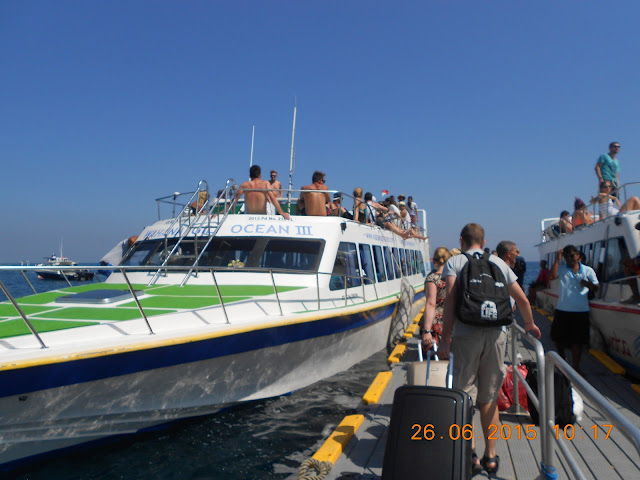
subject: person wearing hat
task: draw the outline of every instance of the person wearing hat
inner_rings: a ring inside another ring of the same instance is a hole
[[[333,201],[332,203],[334,207],[332,207],[328,215],[333,216],[338,216],[352,220],[353,220],[353,215],[344,208],[341,203],[342,196],[342,192],[336,192],[333,197]]]
[[[411,221],[410,216],[408,210],[404,201],[399,201],[398,206],[400,211],[400,215],[401,227],[405,229],[409,229],[411,226]]]

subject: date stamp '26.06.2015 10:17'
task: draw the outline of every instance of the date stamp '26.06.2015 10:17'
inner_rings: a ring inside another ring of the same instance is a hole
[[[466,424],[461,426],[457,424],[452,424],[447,431],[440,435],[436,432],[433,424],[413,424],[411,428],[411,440],[421,441],[422,440],[457,440],[461,438],[465,440],[471,440],[474,435],[474,430],[472,424]],[[563,427],[556,425],[552,428],[554,435],[557,440],[561,438],[570,441],[576,439],[583,439],[585,435],[595,440],[602,439],[608,440],[613,427],[613,424],[594,425],[585,430],[584,427],[575,427],[571,423]],[[538,432],[533,424],[518,425],[512,426],[505,424],[499,426],[492,423],[489,427],[489,432],[488,439],[499,440],[497,439],[510,440],[511,438],[533,440],[537,438]]]

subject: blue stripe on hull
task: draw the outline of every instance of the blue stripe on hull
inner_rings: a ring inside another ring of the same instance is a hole
[[[84,359],[67,362],[42,365],[0,372],[0,398],[97,380],[210,359],[331,335],[359,328],[382,321],[393,313],[396,303],[368,311],[318,320],[298,324],[281,326],[180,344]]]

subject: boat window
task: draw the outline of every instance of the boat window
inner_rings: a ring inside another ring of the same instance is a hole
[[[308,271],[316,270],[320,259],[324,243],[322,240],[307,240],[261,237],[216,237],[210,244],[200,260],[199,265],[205,267],[230,267],[239,268],[243,267]],[[121,264],[139,266],[161,266],[175,245],[178,239],[168,239],[166,249],[164,239],[149,240],[136,243]],[[206,242],[201,238],[196,242],[192,237],[184,238],[167,263],[170,266],[192,266]]]
[[[424,259],[423,255],[421,251],[417,252],[419,253],[420,271],[423,276],[426,276],[425,265]]]
[[[277,269],[289,269],[307,271],[312,271],[316,269],[322,247],[322,242],[318,241],[287,239],[269,239],[261,255],[258,260],[257,266],[260,268]]]
[[[409,275],[408,270],[408,261],[406,253],[407,253],[405,249],[399,249],[400,259],[401,269],[404,276],[408,276]]]
[[[240,268],[246,266],[251,266],[249,261],[251,253],[256,245],[257,239],[250,237],[220,237],[214,239],[203,256],[200,263],[202,266],[225,267],[233,267]]]
[[[593,246],[590,242],[589,244],[584,245],[583,249],[586,259],[585,261],[587,266],[592,266],[592,252]]]
[[[395,274],[396,278],[401,278],[402,274],[401,270],[401,266],[400,253],[398,248],[396,247],[392,247],[392,251],[394,260],[393,264],[394,266]]]
[[[413,250],[410,251],[411,257],[411,263],[410,261],[411,269],[411,273],[415,275],[416,274],[418,273],[417,262],[417,251]]]
[[[378,282],[382,282],[386,281],[386,277],[384,259],[381,246],[373,245],[373,254],[375,263],[376,271],[376,277]]]
[[[626,246],[623,237],[608,239],[605,266],[605,274],[602,281],[607,282],[615,280],[624,277],[623,261],[629,258]]]
[[[384,255],[387,273],[387,277],[391,280],[395,278],[395,270],[393,266],[393,259],[389,247],[384,246]]]
[[[355,243],[345,242],[340,242],[338,249],[330,282],[330,290],[339,290],[345,288],[344,280],[346,274],[347,288],[361,285],[360,273]]]
[[[364,280],[366,284],[370,284],[374,283],[375,276],[372,256],[371,251],[371,246],[364,244],[359,244],[360,262],[362,266],[363,274],[366,278]]]
[[[126,265],[137,266],[146,265],[148,259],[158,248],[161,244],[163,240],[153,240],[151,241],[144,241],[135,243],[126,256],[120,263],[122,265]]]
[[[604,243],[603,241],[598,241],[594,243],[594,248],[592,260],[592,267],[596,273],[599,280],[602,281],[603,277],[604,267],[604,251],[603,247]]]

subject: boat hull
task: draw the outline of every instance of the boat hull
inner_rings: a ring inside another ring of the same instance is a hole
[[[396,306],[397,301],[366,310],[272,328],[254,330],[238,334],[112,355],[4,371],[0,377],[0,409],[2,421],[0,432],[0,457],[5,464],[114,435],[133,433],[179,419],[209,414],[236,403],[281,395],[306,386],[344,370],[382,349],[385,345],[392,315]]]

